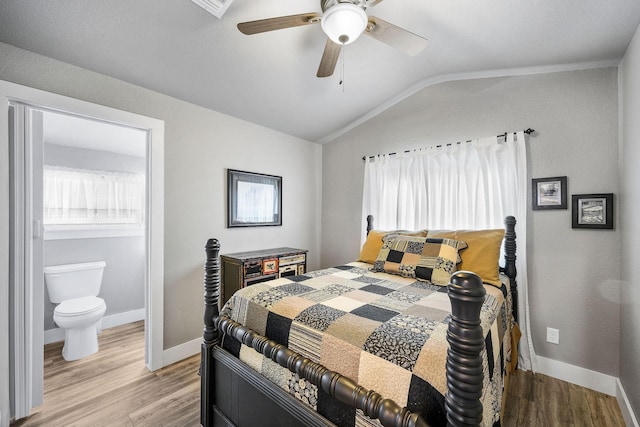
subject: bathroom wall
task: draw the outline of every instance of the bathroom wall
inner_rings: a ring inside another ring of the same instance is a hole
[[[53,240],[47,239],[47,234],[45,229],[44,266],[103,260],[108,264],[104,272],[100,296],[105,300],[107,307],[106,316],[144,309],[145,251],[145,235],[114,237],[59,239]],[[101,151],[50,144],[45,141],[44,158],[45,164],[85,169],[138,173],[145,173],[145,158]],[[48,294],[45,287],[44,310],[44,329],[49,330],[56,327],[53,321],[54,304],[50,302]]]

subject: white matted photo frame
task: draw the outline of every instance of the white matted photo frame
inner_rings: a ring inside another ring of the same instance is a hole
[[[567,209],[567,176],[561,176],[559,177],[553,177],[532,179],[532,210],[539,210]]]
[[[614,207],[613,193],[605,193],[601,194],[584,194],[572,195],[572,228],[599,229],[613,229]]]

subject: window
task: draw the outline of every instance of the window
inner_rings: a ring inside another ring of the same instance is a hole
[[[373,215],[377,229],[442,230],[485,229],[502,228],[505,215],[513,215],[517,218],[516,231],[519,240],[516,261],[518,273],[520,314],[519,323],[524,338],[520,340],[520,366],[531,366],[531,361],[535,355],[530,341],[529,312],[527,289],[526,225],[529,194],[527,190],[527,163],[524,131],[514,134],[507,134],[504,142],[495,137],[474,139],[463,144],[442,144],[413,152],[378,156],[366,160],[363,199],[363,213]],[[363,231],[362,242],[367,239]]]
[[[44,224],[46,229],[89,227],[101,226],[114,228],[141,228],[144,224],[145,189],[145,175],[116,172],[75,169],[65,167],[45,165],[43,173],[44,187]]]

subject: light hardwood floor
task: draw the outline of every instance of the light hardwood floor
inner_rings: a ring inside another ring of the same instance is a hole
[[[98,353],[79,361],[67,362],[62,359],[61,352],[62,342],[45,346],[44,404],[36,409],[30,417],[13,423],[12,427],[42,426],[115,427],[166,426],[176,427],[199,426],[199,354],[152,373],[144,367],[144,327],[142,321],[106,330],[99,336],[100,349]],[[624,422],[615,398],[542,375],[529,372],[517,371],[512,378],[502,426],[585,427],[624,427]]]
[[[514,374],[509,385],[507,401],[504,415],[503,426],[584,427],[624,427],[625,423],[616,398],[611,396],[555,379],[542,374],[534,374],[518,370]]]
[[[15,422],[11,426],[43,426],[52,427],[63,426],[120,427],[143,426],[199,426],[200,378],[198,374],[199,356],[192,357],[154,372],[149,372],[144,365],[144,326],[143,321],[104,330],[99,336],[99,352],[82,360],[67,362],[61,356],[62,342],[45,345],[44,388],[43,405],[35,409],[30,417]]]

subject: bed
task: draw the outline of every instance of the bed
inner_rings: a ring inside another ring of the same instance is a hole
[[[219,307],[221,281],[220,242],[214,238],[207,241],[204,284],[204,325],[201,355],[201,425],[206,426],[426,426],[449,425],[453,426],[498,425],[509,376],[517,360],[517,305],[515,217],[506,217],[504,230],[492,234],[492,248],[504,246],[504,267],[499,269],[500,279],[464,270],[454,270],[469,264],[472,252],[483,256],[487,250],[475,232],[385,232],[376,259],[362,260],[365,246],[358,261],[298,276],[282,278],[240,289],[223,307]],[[369,216],[367,231],[374,229]],[[415,253],[421,253],[420,262],[415,262]],[[375,239],[372,232],[364,245]],[[474,241],[470,246],[462,238]]]

